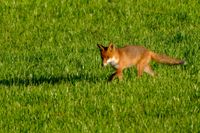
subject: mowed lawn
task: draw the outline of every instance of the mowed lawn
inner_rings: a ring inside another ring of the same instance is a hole
[[[2,0],[0,4],[0,120],[0,132],[83,132],[100,132],[104,133],[109,132],[192,132],[200,132],[200,2],[196,0],[126,0],[122,1],[118,0],[62,0],[58,1],[54,0]],[[128,44],[138,45],[142,45],[158,53],[162,53],[176,58],[183,59],[186,63],[182,65],[173,66],[160,64],[153,62],[151,64],[158,76],[152,77],[144,73],[141,78],[137,78],[137,72],[135,67],[124,70],[124,77],[122,81],[116,79],[112,82],[107,82],[108,78],[115,70],[110,66],[103,68],[97,43],[106,45],[110,42],[114,43],[118,48]]]

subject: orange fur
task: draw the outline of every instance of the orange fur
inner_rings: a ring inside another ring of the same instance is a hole
[[[143,71],[151,75],[152,76],[156,75],[149,64],[151,60],[155,60],[156,62],[168,64],[182,64],[185,62],[184,61],[177,59],[175,59],[165,55],[160,55],[153,52],[149,50],[142,46],[136,46],[130,45],[120,48],[116,48],[111,42],[108,47],[106,47],[102,45],[97,44],[98,48],[99,47],[101,54],[102,62],[104,66],[108,64],[111,64],[116,70],[116,72],[111,76],[110,80],[112,80],[116,77],[119,77],[117,78],[122,79],[123,75],[123,69],[133,66],[136,66],[138,73],[138,77],[142,76],[143,72]]]

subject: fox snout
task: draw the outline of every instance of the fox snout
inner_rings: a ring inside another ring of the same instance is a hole
[[[114,57],[108,59],[104,59],[102,64],[104,67],[108,65],[109,64],[113,66],[114,68],[118,68],[118,60]]]
[[[108,65],[108,64],[107,60],[103,60],[102,63],[103,68],[104,67]]]
[[[102,65],[101,63],[102,67],[103,67],[107,66],[110,62],[109,63],[109,58],[107,61],[106,59],[102,59]]]

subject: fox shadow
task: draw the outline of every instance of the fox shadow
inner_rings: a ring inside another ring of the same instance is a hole
[[[99,79],[96,75],[88,74],[69,74],[65,75],[53,76],[49,75],[45,76],[35,77],[34,76],[30,78],[20,78],[16,77],[5,79],[0,79],[0,85],[10,86],[15,85],[21,86],[19,85],[25,86],[23,85],[27,86],[30,85],[37,86],[41,84],[47,83],[48,84],[55,85],[53,84],[64,83],[62,82],[66,83],[75,84],[77,82],[84,81],[94,83],[96,83]]]

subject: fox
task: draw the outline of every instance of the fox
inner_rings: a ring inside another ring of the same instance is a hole
[[[163,54],[159,54],[147,49],[143,46],[137,45],[128,45],[119,48],[115,47],[113,43],[109,43],[109,44],[107,47],[102,45],[103,44],[97,44],[98,48],[99,48],[103,66],[107,66],[109,64],[116,70],[115,73],[114,73],[110,76],[109,81],[111,81],[116,78],[117,78],[120,80],[122,80],[123,76],[123,70],[130,67],[135,66],[137,70],[137,77],[141,77],[143,73],[144,72],[145,72],[151,76],[155,76],[155,72],[153,70],[150,65],[150,61],[152,61],[152,60],[156,62],[161,63],[172,65],[177,65],[184,64],[184,61],[179,59],[173,58]]]

